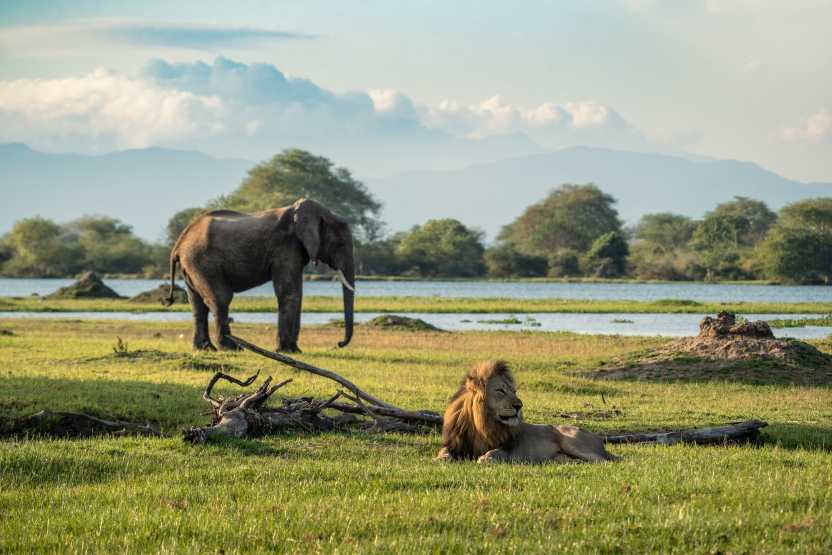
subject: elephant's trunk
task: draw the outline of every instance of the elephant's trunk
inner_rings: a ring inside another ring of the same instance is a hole
[[[353,334],[354,316],[354,308],[355,273],[353,261],[349,260],[344,265],[343,276],[346,280],[347,284],[342,284],[343,303],[344,311],[344,339],[338,343],[338,347],[345,347],[350,343]],[[348,283],[352,289],[347,287]]]

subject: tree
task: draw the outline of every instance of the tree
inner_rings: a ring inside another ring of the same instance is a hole
[[[400,260],[396,253],[398,242],[393,238],[379,240],[368,242],[356,241],[354,247],[354,253],[356,264],[356,272],[361,275],[397,275],[402,269]]]
[[[585,256],[583,264],[586,273],[598,277],[618,277],[625,274],[629,250],[627,241],[622,231],[611,231],[597,238]]]
[[[488,275],[494,277],[535,277],[547,275],[547,261],[544,257],[522,254],[512,244],[502,243],[486,249],[484,257]]]
[[[165,231],[166,241],[169,246],[173,246],[176,242],[184,229],[198,216],[204,212],[204,209],[197,207],[191,207],[179,211],[170,218],[166,226]]]
[[[303,197],[314,199],[347,220],[353,228],[353,232],[357,239],[376,240],[380,226],[377,218],[382,206],[359,180],[354,179],[347,169],[335,166],[327,159],[299,149],[287,149],[272,158],[253,167],[241,184],[235,191],[212,202],[208,208],[224,208],[246,212],[254,212],[289,205]]]
[[[570,249],[561,249],[548,257],[548,275],[551,277],[566,277],[577,276],[581,274],[580,261],[579,253]]]
[[[633,230],[633,242],[630,248],[630,261],[635,275],[644,279],[664,279],[668,280],[693,279],[696,275],[697,263],[697,255],[691,252],[688,245],[697,226],[696,222],[685,216],[668,213],[645,214]]]
[[[695,230],[690,244],[693,249],[699,253],[701,261],[706,270],[706,279],[726,278],[731,279],[754,277],[759,271],[755,266],[757,261],[753,248],[762,238],[777,218],[764,203],[743,197],[737,197],[732,201],[718,205],[714,211],[708,213]]]
[[[734,221],[735,229],[740,235],[734,239],[739,244],[745,246],[753,246],[764,238],[768,230],[777,221],[777,215],[769,209],[764,202],[755,200],[740,196],[735,196],[734,200],[718,205],[712,213],[714,217]]]
[[[61,277],[74,274],[81,270],[82,255],[83,251],[75,234],[69,233],[53,221],[39,217],[20,219],[2,241],[10,257],[2,266],[3,274],[12,276]]]
[[[692,237],[693,233],[697,226],[696,222],[685,216],[669,213],[655,213],[643,215],[633,231],[633,238],[637,241],[647,242],[664,252],[674,251],[685,248]]]
[[[762,258],[766,273],[771,277],[782,281],[802,283],[832,283],[832,198],[816,198],[793,203],[783,208],[777,225],[772,228],[760,248]]]
[[[104,216],[85,216],[66,225],[68,231],[76,234],[83,253],[82,262],[83,269],[104,273],[141,273],[154,263],[151,247],[132,233],[132,227],[116,219]]]
[[[437,219],[428,221],[421,226],[416,226],[409,232],[403,235],[397,249],[397,253],[405,267],[425,276],[466,277],[479,277],[486,271],[483,259],[484,249],[482,242],[482,232],[471,230],[455,219]]]
[[[565,184],[553,191],[543,200],[527,208],[523,214],[501,231],[499,238],[514,245],[517,249],[526,254],[547,257],[562,249],[570,249],[581,253],[586,252],[597,238],[609,232],[620,231],[621,223],[614,207],[615,199],[592,184],[582,185]]]

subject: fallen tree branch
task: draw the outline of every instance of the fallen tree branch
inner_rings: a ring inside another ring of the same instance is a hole
[[[759,431],[768,424],[758,420],[742,421],[719,426],[664,432],[651,432],[611,435],[605,437],[604,442],[613,444],[632,443],[653,443],[665,445],[671,445],[679,443],[710,444],[720,444],[756,441],[759,437]]]
[[[339,391],[326,400],[283,398],[281,407],[265,407],[265,403],[277,389],[291,382],[286,380],[275,386],[271,386],[272,377],[268,377],[253,393],[242,394],[226,399],[212,397],[212,390],[218,381],[223,380],[245,387],[250,385],[256,380],[259,372],[244,380],[238,379],[218,371],[210,380],[202,398],[212,406],[213,425],[186,430],[182,439],[195,443],[202,443],[218,437],[251,437],[293,428],[300,428],[308,432],[327,430],[346,425],[358,424],[375,431],[416,431],[420,425],[441,425],[442,416],[429,411],[408,411],[384,402],[365,392],[357,386],[336,373],[301,362],[284,355],[268,351],[239,338],[228,336],[239,346],[255,353],[310,373],[330,379],[348,389],[350,393]],[[321,413],[326,409],[341,412],[340,416],[334,418]],[[363,415],[369,419],[361,420],[351,415]],[[336,402],[340,397],[353,403]]]
[[[389,409],[400,410],[395,407],[365,392],[348,380],[335,373],[294,359],[283,354],[270,351],[257,346],[233,335],[227,335],[234,343],[243,348],[252,352],[282,363],[297,369],[305,371],[320,376],[325,377],[338,383],[350,391],[356,396],[376,406]]]

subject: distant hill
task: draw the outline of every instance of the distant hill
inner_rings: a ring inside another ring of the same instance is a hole
[[[686,157],[585,147],[573,147],[557,151],[472,166],[460,170],[410,172],[367,181],[368,186],[385,202],[385,216],[392,229],[403,229],[431,218],[452,217],[485,230],[492,239],[503,225],[512,221],[526,206],[543,198],[548,191],[564,183],[594,183],[617,199],[619,213],[626,223],[635,223],[644,213],[668,211],[699,218],[718,204],[738,195],[766,201],[773,210],[796,200],[819,196],[832,196],[832,183],[803,183],[790,180],[751,163],[739,161]]]
[[[97,156],[43,153],[33,150],[22,144],[0,144],[0,234],[8,231],[17,219],[37,214],[61,222],[87,214],[103,214],[118,218],[131,225],[139,236],[154,240],[159,239],[169,217],[182,208],[203,204],[210,199],[235,189],[254,162],[237,159],[218,159],[196,152],[155,148],[123,151]]]
[[[751,163],[583,147],[572,148],[480,164],[457,170],[408,172],[383,178],[364,179],[368,186],[384,203],[384,217],[392,231],[402,230],[431,218],[452,217],[486,230],[490,238],[507,223],[559,184],[593,182],[617,198],[622,219],[632,224],[645,212],[669,211],[699,217],[719,203],[740,194],[765,201],[774,209],[794,200],[816,196],[832,196],[832,184],[794,182]],[[254,162],[240,159],[219,159],[197,152],[155,148],[123,151],[97,156],[43,153],[21,144],[0,144],[0,234],[9,230],[18,218],[39,215],[64,222],[88,213],[114,216],[133,226],[137,234],[151,240],[159,239],[170,215],[183,208],[198,205],[236,188]]]

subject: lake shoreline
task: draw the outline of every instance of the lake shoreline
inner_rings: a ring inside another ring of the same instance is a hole
[[[832,314],[832,302],[819,303],[813,302],[790,303],[776,302],[739,302],[705,303],[682,299],[678,300],[668,299],[653,301],[553,299],[412,297],[356,296],[355,313],[472,313],[476,314],[507,313],[525,314],[529,313],[664,314],[715,314],[723,310],[742,314]],[[132,313],[155,312],[191,312],[188,303],[165,307],[157,303],[135,303],[125,299],[49,299],[41,297],[0,297],[0,312],[119,312]],[[231,310],[238,313],[275,312],[277,303],[273,297],[255,297],[239,296],[232,301]],[[303,303],[304,313],[337,313],[342,311],[342,300],[336,296],[306,296]]]

